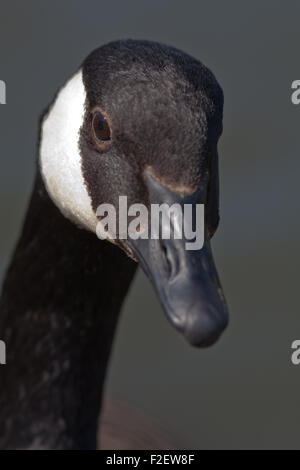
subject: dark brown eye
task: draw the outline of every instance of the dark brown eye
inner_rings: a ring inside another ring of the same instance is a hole
[[[106,117],[100,111],[96,111],[93,116],[92,121],[92,127],[93,135],[95,139],[98,143],[109,141],[111,138],[111,133],[109,124]]]

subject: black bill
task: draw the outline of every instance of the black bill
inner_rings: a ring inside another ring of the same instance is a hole
[[[146,239],[128,240],[131,249],[155,287],[157,293],[168,318],[178,331],[194,346],[201,347],[212,345],[218,338],[227,325],[228,321],[228,313],[226,303],[215,266],[208,236],[205,232],[203,247],[199,250],[186,250],[186,243],[190,241],[184,237],[180,239]],[[170,205],[178,202],[182,207],[186,204],[195,204],[203,201],[205,188],[201,188],[193,194],[184,196],[172,191],[147,173],[147,185],[149,189],[150,203],[155,204],[166,203]]]

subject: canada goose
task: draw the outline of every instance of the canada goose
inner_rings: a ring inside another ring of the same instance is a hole
[[[0,305],[0,333],[7,346],[7,364],[1,368],[0,407],[0,449],[96,449],[97,425],[104,379],[114,333],[120,308],[139,262],[153,283],[169,320],[190,343],[196,346],[207,346],[215,342],[227,324],[227,310],[208,242],[218,226],[218,166],[217,143],[222,130],[223,93],[212,73],[198,61],[177,49],[148,41],[127,40],[114,42],[101,47],[90,54],[76,73],[58,92],[54,100],[42,117],[41,122],[37,176],[21,236],[5,279]],[[140,201],[148,207],[151,203],[195,203],[199,201],[205,204],[205,243],[201,250],[188,251],[183,248],[184,240],[116,240],[112,243],[100,240],[95,236],[97,207],[104,202],[116,206],[119,195],[127,195],[129,204]]]

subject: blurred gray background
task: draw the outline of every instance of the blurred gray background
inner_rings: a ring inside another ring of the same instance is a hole
[[[184,448],[221,449],[260,448],[300,448],[299,430],[300,420],[300,368],[291,364],[291,342],[300,338],[299,294],[299,173],[299,130],[300,108],[291,104],[291,82],[299,78],[299,32],[300,4],[296,1],[193,1],[83,0],[42,2],[37,0],[0,0],[0,78],[7,82],[7,105],[0,106],[0,264],[1,278],[19,232],[33,181],[39,115],[51,100],[56,90],[73,72],[92,49],[113,39],[130,38],[150,39],[173,45],[197,57],[212,69],[225,92],[224,132],[220,144],[221,206],[221,223],[213,243],[216,261],[230,308],[231,320],[229,328],[217,345],[207,350],[196,350],[189,347],[169,325],[146,277],[140,271],[131,288],[118,329],[106,387],[107,393],[133,406],[164,428]]]

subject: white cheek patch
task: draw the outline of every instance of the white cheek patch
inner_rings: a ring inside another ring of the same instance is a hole
[[[95,232],[98,220],[92,208],[90,197],[87,190],[82,172],[80,148],[79,147],[80,129],[83,123],[85,108],[86,94],[82,78],[82,73],[80,69],[66,84],[60,91],[54,103],[45,117],[42,124],[40,151],[40,162],[41,172],[49,195],[64,215],[78,225]]]

